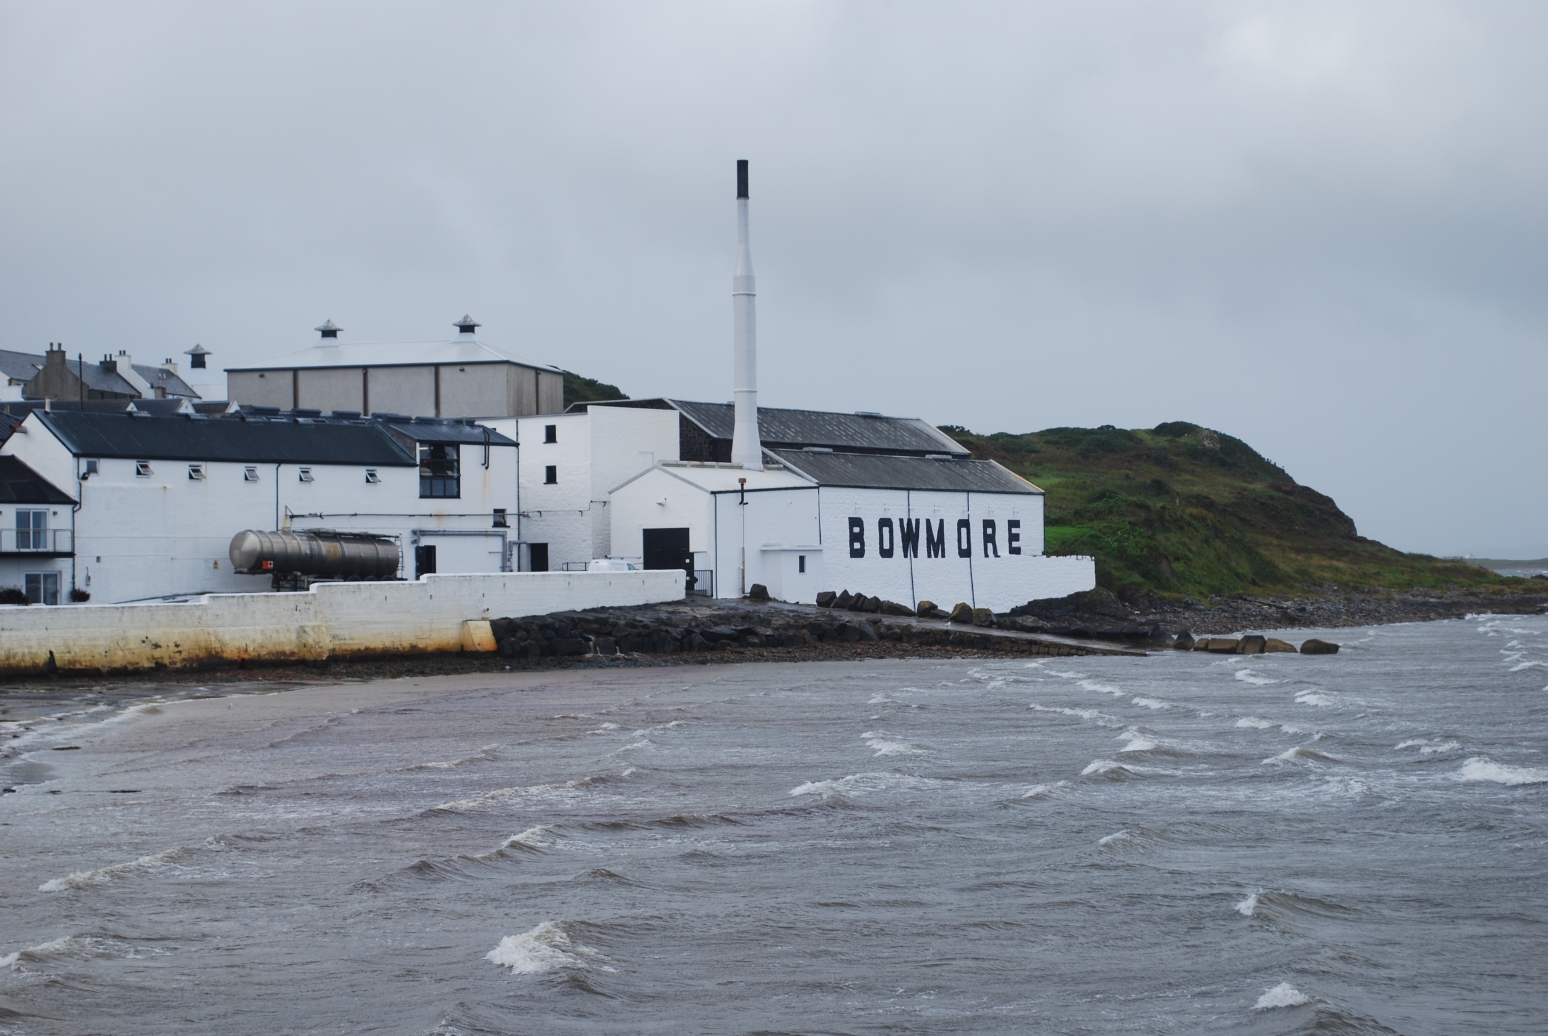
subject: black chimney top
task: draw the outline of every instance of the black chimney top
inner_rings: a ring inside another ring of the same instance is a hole
[[[737,165],[737,199],[749,198],[748,173],[748,160],[738,160]]]
[[[314,329],[320,332],[322,339],[337,339],[339,334],[343,329],[337,326],[329,319],[323,324]]]
[[[193,348],[184,352],[191,357],[190,364],[190,368],[201,369],[207,369],[207,362],[206,357],[209,355],[210,351],[203,348],[201,344],[196,344]]]
[[[465,314],[463,318],[455,323],[455,325],[461,334],[473,334],[480,325],[469,316]]]

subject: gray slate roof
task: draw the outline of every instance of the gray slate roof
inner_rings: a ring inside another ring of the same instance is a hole
[[[15,456],[3,455],[0,459],[0,504],[73,504],[73,499],[44,478]]]
[[[81,376],[89,389],[122,395],[139,396],[137,390],[117,372],[104,369],[98,361],[80,363],[72,359],[67,364],[71,372]],[[44,366],[46,356],[0,349],[0,375],[26,383],[32,379]],[[163,385],[170,396],[198,398],[198,394],[179,376],[154,365],[133,364],[134,370],[152,386]]]
[[[484,428],[457,421],[388,421],[284,415],[236,415],[214,418],[192,415],[161,416],[141,414],[52,411],[34,413],[76,456],[146,460],[156,459],[246,463],[342,464],[385,467],[418,465],[411,444],[416,441],[453,442],[481,445],[485,442]],[[510,438],[490,432],[490,445],[516,446]]]
[[[820,485],[843,487],[918,490],[958,491],[1015,494],[1043,494],[1040,489],[993,461],[960,459],[940,460],[918,457],[873,455],[833,452],[765,450],[789,468],[810,478]]]
[[[966,457],[970,451],[922,419],[867,414],[759,407],[760,440],[765,448],[825,447],[843,451],[888,454],[947,454]],[[732,440],[734,431],[734,404],[667,400],[603,401],[586,405],[648,406],[658,402],[680,411],[714,439]]]

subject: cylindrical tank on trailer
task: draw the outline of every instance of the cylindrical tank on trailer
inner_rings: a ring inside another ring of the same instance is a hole
[[[324,579],[355,579],[376,580],[396,578],[400,564],[399,547],[391,538],[370,534],[323,531],[268,531],[246,530],[233,537],[228,553],[237,573],[250,574],[301,575]]]

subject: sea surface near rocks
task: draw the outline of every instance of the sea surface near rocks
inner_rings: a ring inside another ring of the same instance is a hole
[[[284,688],[139,688],[143,697],[6,695],[0,721],[0,825],[0,1033],[43,1033],[1100,1032],[1541,1033],[1548,1025],[1542,950],[1548,938],[1548,618],[1511,616],[1322,633],[1344,644],[1338,656],[1192,654],[1035,660],[886,660],[462,676]]]

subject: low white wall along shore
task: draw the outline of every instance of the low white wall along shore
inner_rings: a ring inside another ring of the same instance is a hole
[[[343,656],[457,651],[493,647],[486,620],[601,607],[649,604],[683,599],[685,575],[681,570],[594,573],[495,573],[428,575],[417,581],[321,583],[302,593],[207,594],[186,603],[45,606],[0,606],[0,672],[37,672],[46,665],[51,651],[59,668],[109,671],[191,666],[243,660],[319,660]]]

